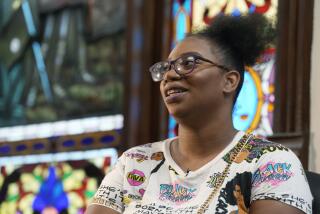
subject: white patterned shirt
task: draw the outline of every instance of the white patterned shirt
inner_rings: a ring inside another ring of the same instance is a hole
[[[170,144],[176,142],[179,138],[174,138],[159,142],[135,147],[124,152],[111,172],[106,175],[95,195],[92,204],[97,204],[111,208],[121,213],[130,214],[167,214],[171,213],[180,214],[195,214],[216,186],[216,181],[227,165],[231,162],[229,176],[225,178],[216,195],[210,203],[205,213],[249,213],[250,204],[255,200],[272,199],[282,202],[297,208],[308,214],[312,213],[312,195],[301,164],[295,154],[284,146],[254,137],[245,146],[241,152],[232,163],[231,159],[235,146],[245,133],[240,130],[229,145],[213,159],[203,166],[195,171],[185,172],[176,164],[170,154]]]

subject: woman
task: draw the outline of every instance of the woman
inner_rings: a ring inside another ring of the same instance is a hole
[[[160,81],[160,88],[163,99],[169,112],[179,122],[179,132],[178,137],[155,143],[136,147],[128,150],[121,157],[113,170],[104,179],[87,211],[87,214],[100,213],[248,213],[256,214],[269,213],[311,213],[312,196],[300,162],[290,150],[278,144],[272,143],[234,129],[232,122],[232,111],[243,82],[244,72],[244,65],[252,65],[257,57],[264,49],[272,37],[269,30],[269,24],[263,16],[257,15],[249,15],[241,17],[220,16],[206,29],[188,36],[173,49],[167,61],[157,63],[150,68],[153,80]]]

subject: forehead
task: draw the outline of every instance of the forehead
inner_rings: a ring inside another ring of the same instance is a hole
[[[187,37],[187,38],[178,43],[174,49],[173,49],[168,58],[168,59],[172,60],[177,58],[185,53],[191,52],[195,52],[199,54],[204,57],[211,58],[215,58],[214,55],[214,46],[208,41],[204,39],[196,37]]]

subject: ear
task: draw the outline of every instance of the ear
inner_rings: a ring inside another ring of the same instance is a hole
[[[231,71],[226,72],[224,76],[224,83],[223,92],[228,94],[234,92],[236,89],[240,81],[240,73],[235,70],[231,70]]]

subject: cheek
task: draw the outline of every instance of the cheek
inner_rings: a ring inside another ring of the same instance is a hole
[[[162,81],[160,83],[160,91],[163,102],[165,98],[166,97],[164,93],[164,85]]]
[[[202,98],[208,101],[208,99],[212,99],[211,98],[219,95],[220,93],[221,95],[223,94],[222,87],[222,80],[221,75],[215,75],[211,74],[213,75],[205,75],[198,78],[194,78],[192,82],[193,85],[195,90],[195,93]]]
[[[164,93],[164,88],[163,81],[161,81],[160,84],[160,91],[162,98],[165,98]]]

